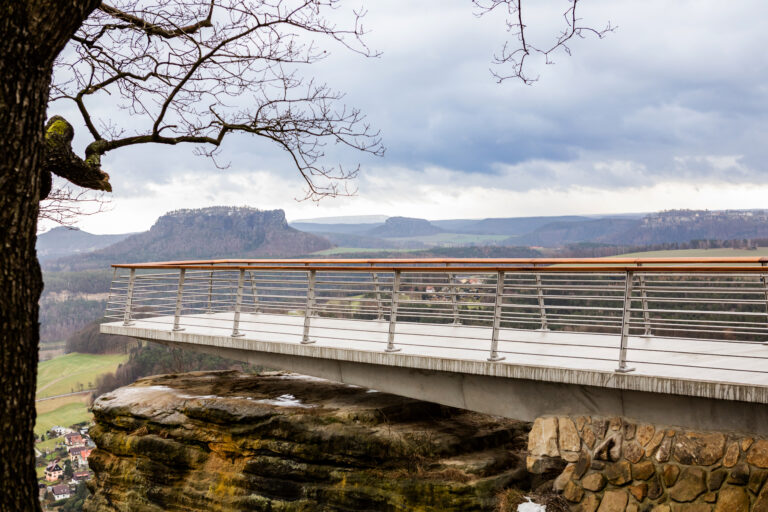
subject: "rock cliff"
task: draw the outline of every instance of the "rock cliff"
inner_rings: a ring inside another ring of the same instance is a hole
[[[233,372],[199,373],[150,377],[97,398],[93,406],[96,424],[91,433],[98,447],[89,460],[97,476],[90,482],[91,495],[84,510],[91,512],[120,511],[416,511],[497,511],[515,490],[539,485],[525,469],[524,454],[530,425],[311,378],[277,373],[256,376]]]

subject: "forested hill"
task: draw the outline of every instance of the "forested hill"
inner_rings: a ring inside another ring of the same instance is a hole
[[[299,231],[288,226],[283,210],[264,211],[251,208],[214,207],[194,210],[180,210],[169,213],[159,218],[149,231],[133,235],[108,247],[88,254],[59,259],[46,265],[47,270],[79,270],[93,268],[105,268],[115,262],[128,262],[245,257],[286,257],[303,255],[330,248],[332,244],[327,240],[315,235]]]

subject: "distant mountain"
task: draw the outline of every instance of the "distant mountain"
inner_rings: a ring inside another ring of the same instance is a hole
[[[317,235],[322,236],[327,239],[335,246],[347,248],[389,249],[417,249],[426,248],[425,244],[416,240],[394,240],[369,236],[352,234],[338,233],[316,233]]]
[[[302,232],[288,226],[283,210],[264,211],[250,208],[214,207],[194,210],[180,210],[161,216],[149,231],[133,235],[104,249],[75,258],[62,258],[46,266],[51,270],[77,270],[89,268],[107,267],[110,263],[245,257],[286,257],[304,255],[329,248],[333,245],[326,239],[307,233]]]
[[[588,217],[582,216],[553,216],[549,217],[530,217],[508,218],[489,218],[477,221],[473,224],[464,226],[460,232],[464,233],[479,234],[497,234],[513,236],[526,234],[534,231],[548,224],[555,223],[580,222],[593,220]]]
[[[298,219],[289,223],[292,225],[296,223],[319,224],[383,224],[389,216],[385,215],[361,215],[357,216],[347,216],[325,217],[309,219]]]
[[[37,237],[37,251],[38,257],[41,261],[54,259],[75,254],[81,254],[91,252],[108,246],[129,237],[132,233],[99,235],[89,233],[76,228],[72,228],[61,226],[53,229]]]
[[[605,243],[615,243],[619,240],[627,239],[627,234],[638,228],[641,224],[641,220],[622,218],[606,218],[594,220],[590,219],[579,221],[552,222],[540,227],[532,232],[524,235],[512,237],[503,242],[508,244],[550,247],[556,247],[568,244],[584,242]]]
[[[390,238],[401,237],[410,237],[427,236],[444,232],[445,231],[424,219],[404,217],[389,217],[384,225],[371,229],[366,233],[371,236]]]
[[[325,224],[310,222],[293,222],[290,226],[301,231],[318,234],[329,233],[356,235],[366,235],[371,229],[384,225],[384,223],[333,223]]]

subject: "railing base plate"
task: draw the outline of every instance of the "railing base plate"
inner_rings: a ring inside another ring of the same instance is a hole
[[[180,327],[178,328],[174,328],[173,327],[172,332],[176,332],[183,331],[186,329],[184,328],[180,328]]]
[[[312,344],[316,343],[316,340],[304,340],[300,342],[300,343],[304,345]]]
[[[399,352],[403,349],[399,348],[388,348],[384,350],[386,351],[384,352],[389,353]]]
[[[494,357],[489,357],[487,360],[491,362],[495,362],[504,360],[507,358],[503,356],[492,356]]]
[[[231,337],[243,337],[246,335],[243,333],[235,333],[231,334]]]
[[[617,369],[613,371],[616,373],[629,373],[635,371],[635,368],[617,368]]]

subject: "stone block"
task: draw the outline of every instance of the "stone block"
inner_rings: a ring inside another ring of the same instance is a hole
[[[625,440],[633,440],[635,437],[637,428],[636,424],[632,423],[624,423],[623,428],[623,436]]]
[[[595,449],[595,458],[598,459],[608,461],[618,461],[621,457],[622,439],[620,435],[614,434],[602,441]]]
[[[629,497],[626,491],[622,490],[607,490],[604,494],[597,512],[625,512]]]
[[[583,416],[579,416],[576,420],[575,423],[578,431],[581,432],[583,431],[584,427],[587,423],[587,418]]]
[[[621,461],[616,463],[610,464],[605,468],[604,472],[605,478],[612,484],[618,486],[624,485],[632,480],[630,463],[627,461]]]
[[[768,512],[768,486],[764,486],[754,503],[751,512]]]
[[[735,466],[739,459],[740,449],[737,442],[733,442],[728,445],[722,462],[723,466],[729,468]]]
[[[754,441],[754,439],[752,438],[743,438],[741,442],[741,451],[746,452],[750,447]]]
[[[678,502],[691,502],[707,490],[705,482],[706,474],[705,470],[699,467],[687,467],[682,470],[674,486],[669,491],[670,498]]]
[[[650,441],[646,444],[645,449],[645,455],[650,458],[659,446],[664,438],[664,434],[666,433],[662,430],[655,433]]]
[[[553,486],[553,490],[557,492],[561,492],[565,487],[568,481],[570,481],[573,475],[575,467],[575,464],[569,464],[564,470],[554,481]]]
[[[672,464],[666,464],[663,468],[661,473],[663,482],[666,487],[670,487],[674,485],[678,477],[680,472],[680,468],[676,465]]]
[[[648,493],[648,497],[653,500],[659,499],[663,495],[664,489],[658,476],[659,475],[654,474],[654,476],[648,481],[649,487]]]
[[[551,457],[559,456],[558,443],[558,419],[554,417],[537,418],[534,423],[528,437],[528,450],[531,456],[539,456],[543,455]]]
[[[660,463],[668,461],[670,458],[671,453],[673,444],[673,437],[665,436],[665,437],[660,444],[654,456],[655,460]]]
[[[710,491],[715,491],[719,489],[722,485],[728,473],[725,469],[720,468],[715,470],[711,471],[708,477],[708,487]]]
[[[592,429],[587,427],[583,431],[582,435],[582,439],[585,444],[590,450],[594,448],[597,440],[595,435]]]
[[[591,463],[591,457],[589,453],[584,451],[579,454],[579,458],[575,465],[574,473],[574,477],[578,479],[583,477],[583,476],[590,467]]]
[[[715,512],[749,512],[750,506],[750,499],[746,490],[742,487],[733,487],[727,486],[720,491],[717,502],[715,506]]]
[[[674,458],[682,464],[708,466],[714,464],[723,457],[726,439],[724,434],[720,433],[705,433],[687,432],[687,433],[676,436],[674,444]]]
[[[655,426],[648,424],[643,424],[638,426],[636,436],[637,441],[640,445],[645,447],[651,440],[653,438],[655,431]]]
[[[604,475],[600,473],[591,473],[582,479],[581,482],[583,488],[593,492],[598,492],[602,490],[605,486],[607,481]]]
[[[741,485],[745,485],[748,483],[750,474],[750,469],[747,464],[741,463],[734,466],[731,470],[727,480],[729,484]]]
[[[567,417],[558,417],[559,441],[559,447],[561,451],[579,452],[581,448],[581,439],[577,430],[576,426],[571,418]]]
[[[634,484],[629,486],[629,492],[638,502],[642,502],[648,494],[648,485],[645,481],[638,484]]]
[[[651,461],[645,460],[632,465],[631,470],[632,478],[636,480],[647,480],[653,476],[655,472],[655,467]]]
[[[640,445],[633,441],[629,442],[626,442],[624,446],[624,457],[628,460],[633,463],[637,463],[643,458],[645,453],[643,448]]]
[[[600,497],[594,494],[590,494],[585,497],[581,503],[573,508],[574,512],[596,512],[600,503]]]
[[[584,492],[582,488],[574,481],[570,480],[566,485],[563,491],[563,497],[567,500],[573,503],[577,503],[581,501],[584,496]]]
[[[758,494],[760,491],[765,481],[768,476],[768,471],[760,469],[756,469],[751,472],[747,487],[754,494]]]
[[[671,508],[672,512],[712,512],[712,506],[708,504],[702,503],[672,503]]]
[[[768,440],[762,440],[762,439],[754,442],[749,449],[747,453],[747,461],[748,463],[763,469],[768,469]]]
[[[716,492],[708,492],[703,495],[700,499],[705,502],[708,503],[716,503],[717,501],[717,497],[718,493]]]
[[[619,417],[614,417],[610,419],[609,426],[610,430],[614,431],[618,431],[621,429],[622,425],[622,419]]]
[[[671,508],[669,505],[665,504],[658,504],[660,505],[655,505],[651,510],[651,512],[671,512]]]
[[[567,462],[574,462],[578,461],[579,457],[579,452],[569,451],[561,451],[561,452],[560,456]]]

